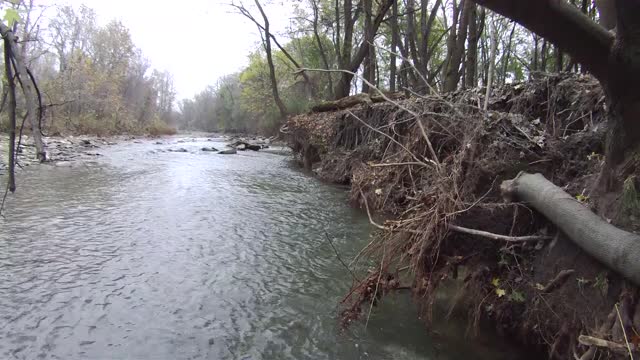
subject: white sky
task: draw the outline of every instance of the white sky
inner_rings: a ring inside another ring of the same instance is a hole
[[[167,70],[173,74],[178,99],[191,97],[224,75],[238,71],[247,63],[247,56],[259,46],[259,35],[254,24],[237,13],[230,5],[230,0],[64,0],[36,0],[36,4],[69,4],[75,7],[83,3],[97,12],[99,25],[103,25],[113,19],[120,19],[130,30],[134,43],[150,61],[154,69]],[[292,0],[284,0],[277,2],[262,2],[275,34],[284,32],[293,11]],[[248,6],[253,4],[253,0],[242,0]],[[256,10],[251,13],[259,18],[259,12]],[[56,10],[49,10],[47,14],[54,15]]]

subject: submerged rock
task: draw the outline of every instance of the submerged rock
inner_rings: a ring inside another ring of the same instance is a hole
[[[237,154],[237,150],[232,148],[233,149],[222,150],[224,151],[219,151],[218,154],[226,154],[224,155],[233,154]]]
[[[187,149],[183,148],[179,148],[177,149],[170,149],[167,151],[172,152],[176,152],[187,153],[188,151]]]
[[[200,150],[206,152],[215,152],[220,151],[214,147],[204,147]]]

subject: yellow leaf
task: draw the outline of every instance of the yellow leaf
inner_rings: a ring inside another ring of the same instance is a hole
[[[495,293],[496,291],[496,293],[499,298],[504,296],[506,295],[506,291],[504,289],[496,288]]]
[[[375,192],[376,195],[382,195],[383,192],[382,189],[376,189]]]
[[[536,283],[535,285],[536,289],[541,290],[543,290],[545,288],[544,285],[540,284],[541,283]]]
[[[498,278],[493,278],[491,282],[492,285],[496,287],[498,287],[500,284],[500,279]]]

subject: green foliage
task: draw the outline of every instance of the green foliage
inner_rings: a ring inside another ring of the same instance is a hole
[[[12,27],[14,23],[21,21],[21,18],[17,10],[13,8],[9,8],[5,10],[5,13],[3,19],[7,24],[7,26]]]
[[[523,303],[525,302],[525,297],[523,293],[515,290],[513,290],[509,297],[509,300],[514,302]]]
[[[594,288],[599,290],[604,297],[606,295],[608,291],[609,283],[606,273],[600,273],[596,278],[592,286]]]
[[[636,188],[636,176],[630,176],[623,182],[622,203],[623,209],[627,212],[631,214],[636,214],[640,212],[640,196]]]

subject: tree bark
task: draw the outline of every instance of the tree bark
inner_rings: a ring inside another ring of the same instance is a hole
[[[495,71],[495,61],[497,52],[498,40],[498,33],[496,25],[494,21],[492,24],[490,52],[489,66],[486,86],[485,99],[483,108],[486,112],[488,109],[488,105],[491,92],[493,84],[493,80]]]
[[[451,52],[451,58],[449,59],[445,77],[444,91],[448,92],[456,90],[457,87],[460,80],[460,68],[464,52],[467,35],[467,30],[469,21],[471,5],[470,7],[470,0],[461,0],[460,7],[462,8],[459,23],[457,34],[453,32],[455,39],[452,43],[454,47]]]
[[[323,45],[321,39],[319,35],[318,25],[319,11],[318,7],[317,0],[312,0],[314,15],[313,25],[314,37],[317,43],[325,69],[328,70],[330,69],[328,58]],[[329,97],[332,98],[333,96],[333,84],[332,75],[330,72],[326,72],[327,80],[328,81]]]
[[[16,151],[15,147],[16,141],[16,102],[15,83],[13,74],[11,58],[12,58],[11,49],[11,45],[6,37],[4,40],[4,50],[5,72],[7,80],[8,109],[9,125],[9,165],[9,171],[8,188],[12,193],[16,191],[15,172]]]
[[[276,76],[275,71],[272,55],[271,45],[270,24],[268,19],[261,5],[260,4],[259,0],[254,0],[262,16],[264,21],[264,25],[265,39],[264,38],[266,55],[269,68],[269,74],[271,83],[272,93],[275,102],[279,110],[281,118],[285,119],[287,115],[287,110],[279,95]]]
[[[470,12],[468,36],[469,37],[468,44],[468,48],[466,53],[465,76],[464,84],[465,88],[474,88],[477,83],[476,75],[477,73],[477,65],[478,43],[480,33],[478,32],[477,13],[477,8],[476,4],[470,2]]]
[[[511,56],[516,24],[514,23],[511,30],[509,37],[509,39],[505,53],[503,67],[501,77],[501,82],[500,82],[503,86],[506,82],[507,75],[509,68],[509,64],[511,60]]]
[[[640,285],[640,257],[640,236],[620,229],[608,223],[574,198],[539,174],[520,173],[515,179],[506,181],[501,185],[502,193],[508,198],[525,202],[541,213],[552,222],[578,246],[599,261],[636,285]]]
[[[364,6],[364,39],[363,41],[368,45],[368,49],[364,62],[362,88],[362,93],[369,93],[372,91],[368,84],[374,84],[375,70],[374,52],[375,50],[373,44],[372,19],[373,21],[373,0],[363,0]]]
[[[398,13],[398,0],[394,0],[392,6],[391,29],[391,48],[389,72],[389,88],[391,92],[396,92],[396,81],[397,73],[396,54],[398,46],[399,38]]]

